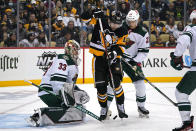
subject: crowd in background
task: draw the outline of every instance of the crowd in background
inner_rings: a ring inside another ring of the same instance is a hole
[[[115,10],[115,0],[84,0],[83,9],[81,5],[81,0],[51,0],[51,28],[49,28],[49,4],[48,0],[20,0],[19,13],[19,20],[17,20],[17,0],[0,0],[0,47],[46,47],[50,46],[55,47],[63,47],[65,42],[71,39],[75,39],[77,41],[83,46],[88,46],[92,35],[92,30],[94,26],[92,20],[87,23],[83,23],[80,17],[82,11],[92,12],[96,8],[101,8],[106,16],[108,16],[110,11]],[[188,17],[186,23],[184,23],[184,0],[151,0],[151,26],[149,29],[149,0],[118,0],[117,6],[117,10],[121,11],[124,17],[125,18],[130,9],[135,9],[139,11],[140,15],[140,24],[144,26],[148,31],[150,28],[151,38],[151,47],[176,47],[176,40],[182,32],[184,28],[188,22]],[[196,7],[196,0],[187,0],[187,5],[186,16],[189,16],[190,12]],[[19,42],[17,46],[17,23],[18,21],[19,37]]]

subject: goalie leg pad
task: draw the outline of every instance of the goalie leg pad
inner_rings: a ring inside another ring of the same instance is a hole
[[[71,107],[67,109],[66,109],[59,107],[46,107],[44,108],[40,108],[39,111],[39,120],[40,126],[46,126],[50,125],[61,124],[73,122],[78,122],[83,120],[85,116],[85,114],[77,109],[73,107]]]

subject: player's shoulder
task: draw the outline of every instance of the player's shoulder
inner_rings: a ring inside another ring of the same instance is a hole
[[[184,32],[194,30],[196,29],[196,24],[189,24],[191,25],[187,25],[184,29]]]
[[[133,31],[133,32],[138,34],[142,36],[143,37],[146,35],[147,31],[143,26],[140,25],[136,27]]]
[[[69,65],[75,65],[74,61],[73,61],[69,55],[63,54],[58,54],[57,57],[58,60],[63,60]]]
[[[190,26],[192,29],[192,27],[196,27],[196,24],[189,24],[191,25],[187,25]]]

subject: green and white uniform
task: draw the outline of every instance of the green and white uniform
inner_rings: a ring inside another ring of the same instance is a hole
[[[74,62],[69,55],[61,54],[59,54],[53,61],[51,65],[47,71],[45,73],[42,78],[42,80],[40,85],[41,87],[53,92],[57,95],[59,95],[59,92],[65,83],[74,83],[73,81],[77,75],[78,73],[78,68]],[[38,96],[42,99],[42,101],[50,107],[61,107],[62,101],[44,91],[39,90]]]
[[[131,58],[136,62],[139,63],[135,66],[137,66],[137,70],[142,73],[144,73],[143,72],[140,66],[142,61],[146,58],[149,51],[149,35],[147,31],[141,26],[137,26],[134,30],[130,29],[126,24],[127,28],[128,36],[126,39],[125,54],[126,55]],[[122,61],[123,70],[131,79],[136,89],[136,97],[137,105],[140,107],[144,107],[146,97],[145,88],[146,90],[145,84],[143,78],[142,78],[135,74],[135,71],[129,67],[126,63]],[[130,59],[123,56],[127,62],[129,62],[131,65]]]
[[[176,56],[182,56],[186,49],[190,50],[189,51],[192,62],[192,65],[190,69],[183,77],[179,84],[177,85],[175,94],[178,104],[178,109],[179,109],[182,120],[183,121],[185,121],[190,120],[191,106],[191,104],[188,98],[189,98],[189,95],[195,90],[196,86],[196,79],[195,81],[196,75],[196,25],[194,24],[185,27],[184,33],[177,39],[177,45],[174,54]]]

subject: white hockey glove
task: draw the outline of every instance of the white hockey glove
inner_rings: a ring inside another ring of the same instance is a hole
[[[61,89],[60,91],[63,99],[66,106],[73,106],[75,103],[73,91],[73,83],[65,83]]]
[[[76,102],[78,104],[84,104],[88,102],[89,102],[90,98],[89,96],[85,91],[81,90],[74,90],[75,103]]]

